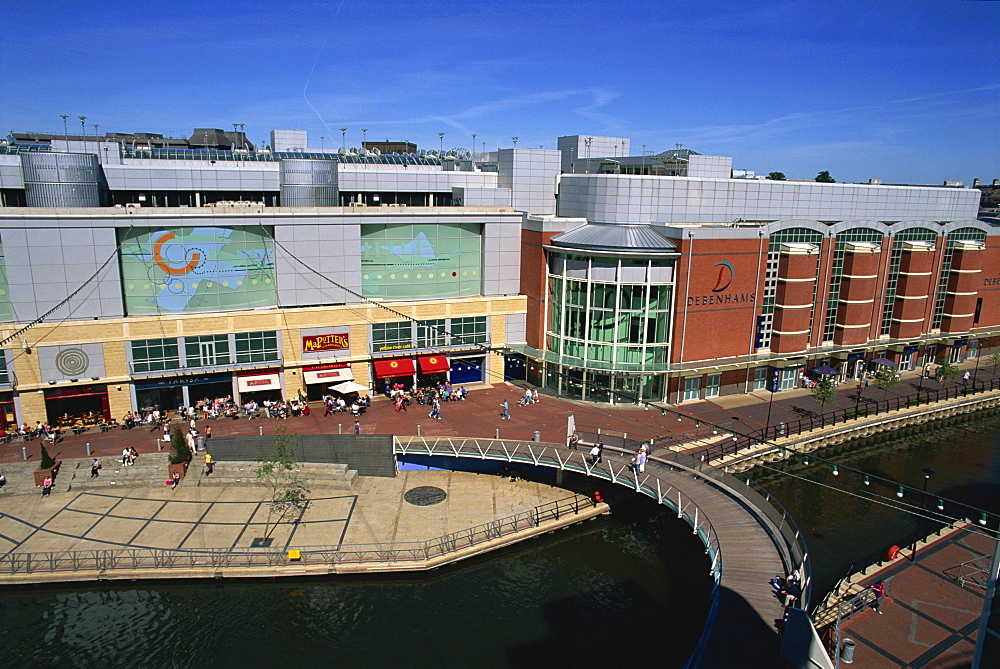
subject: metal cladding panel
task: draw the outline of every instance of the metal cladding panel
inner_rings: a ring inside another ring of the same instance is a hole
[[[289,185],[318,186],[337,186],[337,162],[325,160],[281,159],[280,164],[280,182],[282,186]]]
[[[21,168],[25,189],[26,200],[29,207],[97,207],[101,205],[101,194],[102,172],[96,155],[88,154],[48,153],[29,153],[21,155]]]
[[[281,189],[281,207],[329,207],[338,206],[339,200],[339,194],[336,186],[321,186],[287,185],[282,184]]]

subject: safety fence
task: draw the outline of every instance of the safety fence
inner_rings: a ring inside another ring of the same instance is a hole
[[[873,417],[948,400],[967,398],[1000,389],[1000,378],[990,379],[980,379],[977,383],[967,386],[957,385],[937,387],[923,387],[914,393],[889,397],[882,400],[863,398],[855,408],[844,408],[822,413],[799,407],[792,407],[802,418],[781,421],[753,431],[742,431],[725,434],[725,430],[716,425],[716,431],[724,435],[716,442],[699,449],[699,455],[710,461],[736,454],[745,449],[756,447],[761,443],[783,437],[793,436],[832,426],[848,424]]]

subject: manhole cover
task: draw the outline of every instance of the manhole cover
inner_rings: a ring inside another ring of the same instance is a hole
[[[447,494],[443,489],[432,486],[421,486],[409,490],[404,494],[404,498],[408,503],[419,506],[430,506],[446,500]]]

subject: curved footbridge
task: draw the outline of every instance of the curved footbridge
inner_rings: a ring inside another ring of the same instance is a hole
[[[575,472],[623,486],[650,497],[669,508],[688,523],[703,542],[710,557],[714,586],[709,618],[689,664],[710,667],[732,666],[737,657],[743,666],[781,666],[779,655],[781,640],[778,633],[786,612],[768,584],[772,577],[797,571],[803,578],[803,591],[796,608],[808,608],[810,567],[805,544],[791,517],[764,490],[758,491],[750,479],[741,475],[730,475],[692,457],[672,452],[650,457],[642,474],[630,467],[631,453],[606,447],[601,461],[592,462],[587,449],[572,450],[562,445],[493,439],[398,437],[393,441],[396,456],[437,456],[521,463]]]

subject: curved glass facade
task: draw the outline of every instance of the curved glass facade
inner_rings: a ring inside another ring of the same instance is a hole
[[[665,371],[669,358],[673,285],[673,260],[602,257],[557,252],[549,254],[549,317],[547,331],[547,347],[566,366],[580,368],[549,376],[548,384],[565,393],[599,401],[609,399],[608,389],[613,388],[629,395],[642,395],[648,399],[661,393],[662,376],[636,376],[640,372]]]

